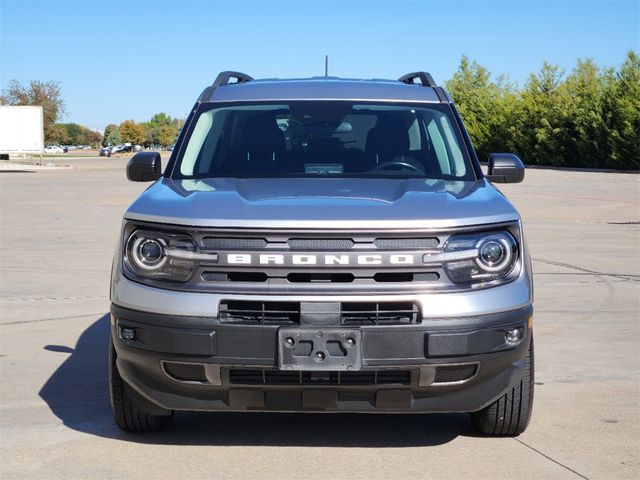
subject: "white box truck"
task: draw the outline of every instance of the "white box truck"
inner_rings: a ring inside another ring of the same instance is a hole
[[[42,106],[0,106],[0,158],[7,159],[10,154],[36,154],[41,156],[44,147],[43,118],[43,111]]]

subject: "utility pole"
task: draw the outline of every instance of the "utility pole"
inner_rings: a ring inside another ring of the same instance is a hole
[[[328,77],[328,55],[325,55],[325,77]]]

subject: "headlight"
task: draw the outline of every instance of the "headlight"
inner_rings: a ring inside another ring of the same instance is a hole
[[[518,260],[518,245],[511,232],[505,231],[458,235],[451,236],[443,248],[443,268],[452,282],[458,284],[480,284],[502,280],[512,272]]]
[[[195,261],[196,249],[194,241],[186,235],[151,231],[139,229],[130,234],[126,241],[124,262],[126,267],[136,275],[142,277],[154,279],[162,279],[183,282],[189,280],[197,266]]]
[[[164,239],[146,238],[144,236],[138,235],[132,242],[130,258],[137,268],[147,271],[153,271],[161,268],[166,264],[167,258],[165,249],[166,245]]]

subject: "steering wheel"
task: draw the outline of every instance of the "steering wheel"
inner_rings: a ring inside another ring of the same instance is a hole
[[[393,160],[391,161],[384,162],[378,165],[371,169],[372,172],[375,171],[388,169],[388,167],[397,166],[404,168],[407,168],[418,173],[424,174],[423,170],[414,164],[399,160]]]

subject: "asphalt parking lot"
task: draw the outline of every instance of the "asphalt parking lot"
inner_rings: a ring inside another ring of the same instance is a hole
[[[523,215],[532,254],[535,278],[536,387],[533,418],[528,430],[518,438],[476,438],[466,415],[342,415],[177,413],[172,429],[157,435],[131,436],[120,432],[112,421],[107,391],[108,289],[110,263],[124,209],[147,185],[126,182],[124,171],[125,158],[67,160],[76,168],[32,173],[0,172],[0,478],[307,478],[375,479],[380,478],[640,478],[640,175],[529,169],[524,183],[501,188]]]

